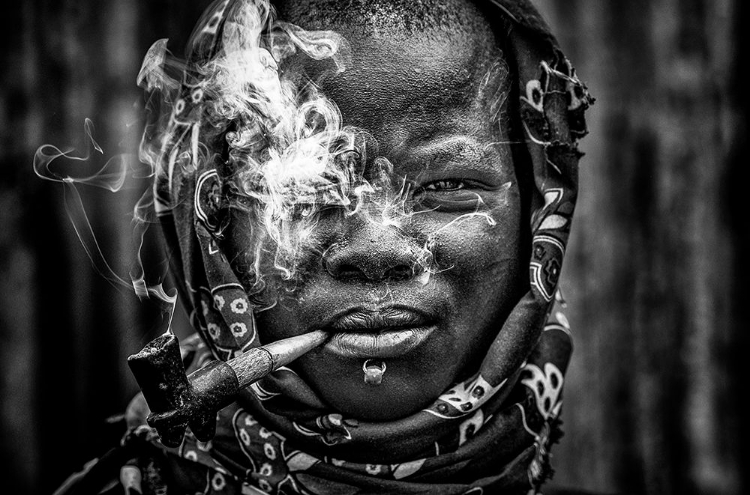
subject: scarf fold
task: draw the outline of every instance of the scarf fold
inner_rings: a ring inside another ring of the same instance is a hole
[[[346,417],[327,406],[301,376],[286,367],[246,389],[237,402],[219,413],[217,437],[205,445],[189,434],[178,449],[164,449],[165,480],[152,482],[150,490],[158,490],[161,483],[206,493],[429,493],[433,494],[534,493],[549,475],[548,449],[558,436],[564,376],[572,346],[567,321],[554,303],[577,195],[578,139],[587,133],[583,113],[593,101],[541,18],[528,1],[494,0],[482,3],[508,25],[506,56],[515,80],[516,105],[534,177],[528,292],[522,297],[494,339],[476,375],[446,391],[428,407],[408,417],[390,422],[366,422]],[[188,68],[172,112],[162,148],[161,169],[155,183],[155,204],[168,246],[175,247],[174,262],[182,296],[199,337],[183,344],[186,360],[194,370],[212,359],[225,360],[261,344],[254,317],[255,297],[239,281],[222,248],[222,232],[228,221],[224,202],[226,166],[219,158],[205,159],[201,149],[217,149],[222,138],[203,120],[205,100],[198,68],[219,53],[222,30],[244,0],[218,0],[207,10],[191,38]],[[130,418],[134,427],[143,419],[137,413]]]

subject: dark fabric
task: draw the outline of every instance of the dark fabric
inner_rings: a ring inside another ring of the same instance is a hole
[[[205,445],[189,435],[178,449],[165,449],[161,469],[168,473],[160,482],[141,485],[146,492],[168,485],[173,492],[236,493],[402,493],[533,493],[549,475],[548,449],[558,435],[563,379],[571,349],[569,329],[563,314],[552,309],[577,195],[577,139],[586,133],[583,114],[591,98],[529,2],[494,1],[499,22],[509,22],[507,58],[520,96],[518,107],[534,177],[531,223],[530,290],[519,301],[488,351],[476,376],[449,389],[430,406],[404,419],[383,423],[362,422],[330,409],[293,369],[284,368],[248,388],[236,403],[219,413],[217,438]],[[176,96],[160,147],[155,188],[156,206],[168,244],[173,248],[182,297],[200,338],[184,348],[193,369],[212,359],[226,360],[260,343],[253,316],[255,288],[241,284],[222,248],[222,234],[228,223],[225,179],[233,165],[204,150],[222,150],[225,130],[217,130],[206,117],[208,107],[201,80],[202,68],[221,52],[221,32],[239,11],[242,1],[221,0],[211,5],[193,34],[184,81]],[[139,414],[130,414],[133,428],[144,418]],[[364,457],[368,462],[351,462]]]
[[[367,424],[332,413],[317,417],[312,426],[325,431],[323,440],[331,446],[364,439],[367,432],[358,432],[358,428],[368,428],[372,436],[380,435],[381,448],[392,448],[394,459],[402,455],[401,446],[411,441],[426,439],[431,442],[432,452],[417,459],[387,463],[350,462],[332,455],[313,455],[299,448],[295,437],[282,435],[272,421],[285,421],[283,416],[267,421],[251,411],[259,406],[241,400],[219,412],[217,435],[210,443],[202,443],[189,434],[179,448],[165,450],[170,455],[169,468],[176,486],[186,491],[198,489],[207,493],[242,493],[248,484],[267,491],[285,493],[404,493],[444,494],[466,493],[473,488],[510,493],[527,493],[533,484],[537,486],[549,475],[548,448],[560,437],[558,417],[562,403],[563,373],[571,350],[569,329],[562,313],[556,310],[547,325],[537,346],[508,390],[499,392],[471,412],[461,414],[450,420],[438,418],[427,425],[436,431],[423,428],[418,424],[430,419],[427,412],[405,421],[421,429],[408,433],[398,432],[399,424]],[[212,359],[207,346],[200,339],[194,338],[182,344],[190,372]],[[145,427],[147,407],[140,395],[133,402],[129,416],[131,427]],[[441,400],[450,401],[449,394],[460,395],[459,387],[454,387]],[[439,429],[441,420],[448,423],[448,428]],[[464,394],[477,388],[461,384],[467,387]]]

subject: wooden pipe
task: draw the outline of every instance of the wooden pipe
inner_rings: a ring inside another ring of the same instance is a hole
[[[180,355],[178,338],[169,332],[148,343],[139,353],[128,357],[128,363],[138,383],[151,410],[147,422],[159,433],[162,443],[169,447],[179,447],[188,425],[199,440],[208,441],[214,437],[216,425],[216,413],[234,401],[239,391],[324,343],[328,338],[328,333],[320,330],[275,342],[252,349],[228,361],[214,361],[187,376]]]

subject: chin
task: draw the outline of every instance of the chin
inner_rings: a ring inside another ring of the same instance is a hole
[[[386,360],[387,368],[379,385],[365,383],[362,359],[346,358],[332,354],[324,349],[304,357],[298,362],[299,370],[327,403],[346,417],[367,421],[391,421],[400,419],[418,412],[432,403],[446,390],[458,380],[460,371],[455,365],[456,357],[447,353],[431,353],[428,345],[427,347],[399,358]]]
[[[395,384],[388,384],[380,387],[376,390],[365,390],[353,388],[353,390],[347,391],[347,396],[340,399],[332,398],[332,406],[346,417],[373,422],[379,422],[392,421],[404,418],[416,413],[426,407],[434,401],[436,397],[430,397],[421,392],[405,389]]]

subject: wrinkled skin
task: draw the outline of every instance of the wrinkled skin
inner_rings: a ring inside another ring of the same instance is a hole
[[[344,35],[351,45],[354,64],[339,76],[323,79],[322,90],[339,105],[345,123],[367,130],[378,141],[378,154],[393,163],[391,181],[398,186],[405,182],[418,192],[419,213],[397,227],[371,221],[364,215],[322,214],[315,236],[319,249],[308,252],[299,263],[306,268],[293,293],[278,292],[279,304],[257,315],[262,341],[267,342],[330,326],[331,318],[358,307],[375,311],[392,306],[411,308],[425,317],[432,329],[425,341],[402,355],[386,357],[387,370],[380,386],[367,385],[363,379],[363,358],[334,352],[328,347],[317,349],[298,360],[294,366],[327,403],[346,416],[369,420],[388,420],[404,417],[431,403],[454,383],[476,372],[485,352],[522,293],[524,269],[521,256],[522,220],[520,195],[505,127],[492,122],[490,108],[494,88],[480,92],[480,82],[499,55],[492,48],[491,34],[461,30],[416,33],[392,32],[367,33],[344,26],[325,26]],[[438,270],[425,285],[413,271],[413,254],[432,233],[435,241],[433,252]],[[252,244],[241,213],[236,213],[230,237],[234,260],[241,266],[245,247]],[[489,214],[496,225],[479,216],[453,221],[478,210]],[[315,78],[314,66],[307,70]],[[367,212],[378,215],[373,206]]]

